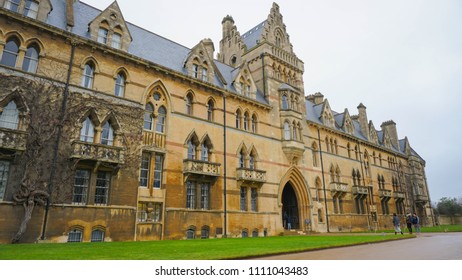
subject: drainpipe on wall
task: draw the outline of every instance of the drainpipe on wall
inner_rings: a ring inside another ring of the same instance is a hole
[[[45,209],[43,226],[41,235],[40,240],[45,240],[45,235],[49,212],[50,204],[50,198],[52,193],[53,186],[52,186],[57,166],[58,153],[62,135],[63,123],[67,109],[67,102],[69,94],[69,88],[71,76],[76,44],[77,43],[71,40],[71,54],[68,69],[67,77],[65,86],[64,90],[59,119],[60,123],[58,127],[57,135],[53,150],[54,148],[49,180],[48,183],[48,191],[50,195],[47,199]]]
[[[262,77],[263,85],[263,91],[265,99],[267,99],[269,102],[269,99],[267,95],[267,90],[265,69],[265,63],[264,61],[265,53],[261,53],[260,58],[261,56],[262,62],[262,71],[263,79]]]
[[[223,136],[224,150],[223,171],[223,175],[224,181],[223,188],[224,210],[224,233],[223,237],[227,238],[227,163],[226,159],[227,155],[227,141],[226,120],[226,96],[224,91],[223,96]]]
[[[324,171],[323,159],[322,154],[322,148],[321,144],[320,131],[319,127],[317,128],[318,132],[318,139],[320,156],[321,168],[322,174],[322,178],[324,197],[325,210],[326,220],[327,231],[328,233],[330,232],[329,219],[328,209],[327,200],[326,186],[325,182]]]
[[[370,219],[371,217],[370,212],[371,214],[370,207],[372,203],[373,189],[369,189],[369,187],[368,190],[370,190],[371,193],[370,194],[369,201],[366,206],[367,213],[367,219],[368,227],[370,230],[371,226],[371,222]],[[361,169],[361,173],[364,186],[366,187],[365,174],[364,170],[362,157],[361,152],[361,148],[360,143],[361,142],[357,141],[359,157]]]

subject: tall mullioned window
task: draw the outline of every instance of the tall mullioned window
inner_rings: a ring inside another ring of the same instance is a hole
[[[108,202],[108,198],[111,179],[111,173],[109,172],[98,171],[97,176],[96,182],[95,197],[95,204],[106,205]]]
[[[75,204],[86,204],[87,202],[87,196],[89,184],[90,176],[90,171],[88,170],[79,169],[77,170],[76,171],[74,180],[73,197],[72,202]]]
[[[164,155],[156,153],[154,156],[150,153],[144,152],[142,155],[140,171],[140,187],[149,187],[150,181],[153,188],[156,189],[161,189],[163,177],[163,167]]]
[[[9,174],[9,170],[10,162],[8,161],[0,160],[0,201],[4,200],[6,188]]]
[[[247,211],[247,188],[245,187],[241,187],[240,190],[240,210],[243,211]]]

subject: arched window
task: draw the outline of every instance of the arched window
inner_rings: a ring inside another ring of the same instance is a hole
[[[165,132],[166,114],[167,113],[165,108],[166,107],[162,106],[158,109],[158,112],[156,126],[156,132],[160,133],[164,133]]]
[[[253,152],[252,152],[249,157],[249,169],[254,170],[255,168],[255,156]]]
[[[126,78],[125,74],[123,72],[119,72],[117,75],[115,85],[115,96],[122,97],[124,97],[125,92]]]
[[[26,0],[26,2],[24,10],[24,15],[31,18],[36,19],[38,14],[38,10],[39,4],[37,1],[30,0]]]
[[[26,52],[25,55],[23,63],[22,70],[25,71],[32,73],[35,73],[37,70],[39,55],[39,53],[38,48],[34,45],[32,45],[28,47]]]
[[[322,196],[322,192],[321,181],[319,177],[317,177],[315,181],[316,193],[316,199],[317,201],[321,201]]]
[[[240,110],[237,110],[236,113],[236,128],[240,129],[241,127],[241,121],[242,115]]]
[[[109,122],[106,122],[103,127],[101,137],[101,144],[106,145],[112,146],[113,144],[114,136],[114,132],[112,127]]]
[[[208,239],[209,237],[209,232],[210,230],[208,226],[204,226],[203,228],[202,226],[201,233],[201,239]]]
[[[282,110],[288,110],[289,108],[287,97],[285,94],[283,95],[282,96]]]
[[[153,106],[149,103],[148,103],[145,108],[144,119],[144,129],[147,130],[151,131],[153,129],[152,124],[153,126],[153,116],[154,110]]]
[[[214,113],[214,104],[213,100],[209,100],[207,104],[207,120],[209,121],[213,121],[214,117],[213,115]]]
[[[17,58],[19,53],[19,44],[20,46],[18,39],[14,37],[11,37],[6,43],[3,52],[2,59],[0,63],[6,66],[13,67],[17,66],[16,65]]]
[[[259,236],[258,232],[259,231],[255,229],[255,230],[252,231],[252,237],[258,237]]]
[[[241,150],[239,156],[239,167],[241,168],[245,168],[245,155],[244,150]]]
[[[83,233],[81,229],[74,229],[69,232],[69,233],[67,242],[71,243],[72,242],[82,242],[82,239]]]
[[[257,132],[257,117],[254,113],[254,115],[252,115],[252,132],[255,133]]]
[[[209,161],[209,148],[205,142],[203,144],[202,142],[201,149],[201,160],[204,161]]]
[[[97,229],[98,230],[93,230],[92,233],[91,238],[91,242],[103,242],[104,240],[104,231]]]
[[[186,97],[186,114],[191,115],[193,114],[193,98],[191,94],[188,94]]]
[[[312,148],[312,155],[313,165],[314,167],[318,167],[319,165],[319,161],[318,156],[319,158],[317,144],[314,142],[313,141]]]
[[[18,129],[19,121],[19,111],[18,111],[16,103],[14,101],[10,101],[7,105],[7,106],[3,108],[2,112],[0,114],[0,127],[11,129]]]
[[[248,236],[248,231],[249,230],[245,229],[243,230],[242,231],[242,238],[247,238]]]
[[[244,115],[243,126],[244,124],[244,130],[247,130],[245,131],[249,130],[249,114],[246,112]]]
[[[82,127],[80,133],[80,140],[84,142],[91,143],[95,142],[94,141],[94,126],[92,122],[88,116],[82,124]]]
[[[186,232],[186,238],[189,239],[195,239],[195,229],[194,227],[190,227]]]
[[[201,75],[202,81],[207,82],[208,80],[208,69],[203,66],[201,70],[202,71]]]
[[[193,141],[192,139],[188,141],[188,159],[192,160],[196,160],[196,150],[197,146],[196,145]]]
[[[284,140],[290,140],[291,138],[290,125],[288,121],[287,121],[285,122],[284,123]]]
[[[340,183],[341,181],[341,173],[339,168],[337,165],[335,176],[335,182]]]
[[[6,0],[4,6],[5,8],[14,12],[18,12],[19,7],[20,3],[20,0]]]
[[[333,166],[331,166],[329,172],[329,178],[331,183],[334,182],[335,182],[335,171]]]
[[[89,62],[86,65],[85,63],[84,70],[82,80],[82,85],[83,87],[91,89],[93,86],[94,75],[95,71],[95,67],[93,63]]]

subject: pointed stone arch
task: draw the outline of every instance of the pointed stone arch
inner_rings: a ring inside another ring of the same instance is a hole
[[[140,103],[144,104],[148,103],[150,99],[155,92],[158,92],[162,94],[165,99],[166,104],[168,108],[172,108],[173,110],[173,104],[171,100],[171,96],[170,96],[169,92],[164,84],[161,80],[156,80],[146,87],[144,92],[142,96],[142,100],[140,100]]]
[[[312,201],[311,196],[309,190],[308,184],[300,170],[295,167],[291,167],[287,172],[282,178],[280,182],[278,193],[278,204],[280,212],[281,218],[281,222],[284,216],[284,190],[289,187],[292,188],[295,197],[297,202],[297,214],[298,224],[296,223],[292,225],[292,228],[304,229],[305,221],[312,220],[312,215],[311,211],[312,207]]]

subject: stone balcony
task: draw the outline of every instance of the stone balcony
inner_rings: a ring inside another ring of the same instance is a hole
[[[86,160],[109,163],[114,164],[124,164],[124,152],[122,147],[107,146],[100,144],[90,143],[79,141],[74,141],[72,144],[72,155],[71,157],[75,159]]]
[[[305,149],[303,142],[301,142],[293,140],[283,140],[282,143],[282,147],[283,151],[286,155],[290,162],[293,162],[299,160],[303,156]]]
[[[348,192],[348,184],[339,182],[331,182],[329,185],[329,187],[332,193],[337,193],[339,192],[344,193]]]
[[[27,133],[23,131],[13,130],[12,129],[0,128],[0,148],[11,150],[20,151],[24,151],[26,148],[26,139]]]
[[[368,187],[364,186],[359,186],[357,185],[352,187],[352,191],[354,195],[367,195],[369,192]]]
[[[378,192],[379,197],[392,197],[392,191],[390,190],[383,189],[379,189]]]
[[[221,164],[217,163],[203,161],[188,159],[183,160],[183,172],[185,176],[185,182],[189,177],[199,178],[207,180],[214,180],[220,176],[220,168]]]
[[[157,148],[163,149],[165,148],[165,144],[166,138],[165,134],[162,134],[150,131],[143,131],[143,145],[152,147]]]
[[[236,179],[245,183],[254,184],[262,184],[266,182],[266,171],[244,168],[239,168],[237,169],[236,170]]]
[[[414,197],[415,197],[415,201],[418,202],[427,202],[428,200],[428,196],[424,194],[415,194]]]
[[[396,199],[404,199],[405,197],[405,193],[401,191],[397,191],[393,192],[393,197]]]

